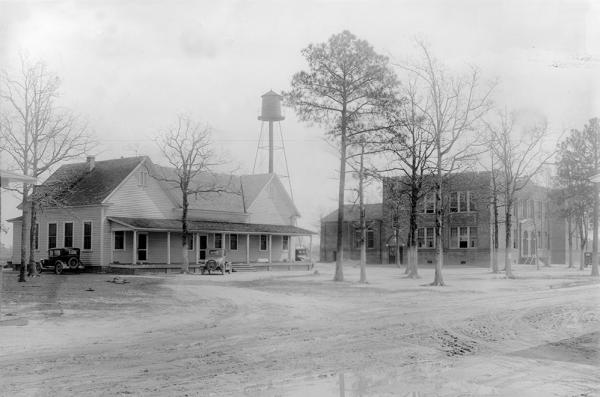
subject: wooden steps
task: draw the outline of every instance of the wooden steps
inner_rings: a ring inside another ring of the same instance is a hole
[[[240,263],[233,263],[232,266],[233,271],[240,272],[254,272],[258,270],[252,265],[254,264]]]

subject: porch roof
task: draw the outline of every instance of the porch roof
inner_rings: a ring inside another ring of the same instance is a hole
[[[255,224],[211,221],[203,221],[189,220],[187,229],[191,232],[219,232],[249,234],[268,234],[305,236],[315,234],[314,232],[305,229],[290,225]],[[107,217],[109,221],[117,223],[132,230],[143,231],[170,231],[177,232],[182,230],[181,220],[177,219],[155,219],[139,218],[117,217]]]

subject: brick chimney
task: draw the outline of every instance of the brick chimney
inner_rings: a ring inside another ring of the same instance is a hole
[[[93,156],[87,156],[86,161],[86,162],[88,166],[88,171],[92,171],[94,169],[95,165],[95,157]]]

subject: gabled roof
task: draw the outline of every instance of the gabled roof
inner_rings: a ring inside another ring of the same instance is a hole
[[[268,183],[273,177],[273,174],[267,174],[243,175],[240,177],[242,190],[244,195],[245,205],[246,209],[250,207],[255,200]]]
[[[365,216],[367,221],[372,220],[383,220],[383,210],[381,202],[376,204],[365,204]],[[354,222],[360,220],[360,213],[358,204],[345,204],[344,207],[344,221]],[[337,222],[338,211],[336,210],[322,218],[322,222]]]
[[[89,172],[89,166],[86,162],[63,165],[48,178],[38,189],[38,194],[46,195],[50,202],[56,202],[63,206],[76,206],[101,204],[121,183],[146,157],[141,156],[100,161],[95,161],[93,169]]]
[[[252,187],[246,186],[242,188],[244,177],[233,175],[206,172],[198,175],[192,181],[191,188],[200,190],[199,194],[192,194],[188,196],[189,204],[189,209],[195,209],[211,211],[232,212],[244,213],[248,206],[248,194],[246,190],[263,189],[264,178],[259,177],[263,175],[255,175],[260,178],[253,179]],[[155,165],[156,178],[162,182],[164,187],[172,196],[179,207],[182,207],[182,198],[179,185],[175,181],[178,179],[173,168],[159,166]]]

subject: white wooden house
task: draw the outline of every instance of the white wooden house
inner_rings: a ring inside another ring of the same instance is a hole
[[[81,259],[86,266],[103,267],[176,268],[182,261],[181,194],[176,185],[165,181],[173,170],[156,165],[147,157],[136,157],[99,161],[90,156],[85,163],[63,165],[38,188],[39,192],[47,191],[47,204],[37,214],[35,253],[36,261],[45,258],[49,247],[75,247],[81,249]],[[188,228],[191,234],[188,241],[190,264],[201,263],[211,248],[223,248],[232,263],[259,264],[264,267],[274,267],[278,264],[290,265],[295,260],[294,249],[300,236],[312,236],[312,232],[295,226],[299,213],[276,174],[264,174],[235,176],[206,174],[194,182],[200,186],[220,186],[224,192],[200,193],[189,197]],[[20,233],[23,217],[10,220],[13,224],[13,263],[20,263]]]

